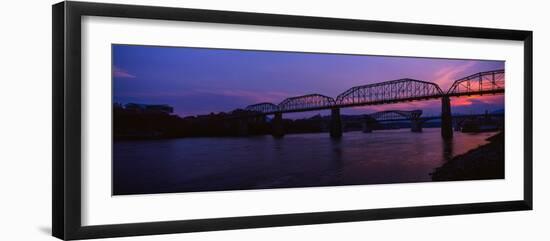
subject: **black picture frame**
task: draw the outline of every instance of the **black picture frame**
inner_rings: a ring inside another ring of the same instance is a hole
[[[510,211],[531,210],[533,202],[532,181],[532,64],[533,58],[532,31],[466,27],[345,19],[237,12],[175,8],[81,2],[60,2],[52,6],[53,40],[52,48],[53,54],[53,160],[52,235],[65,240],[190,232],[312,224],[389,219]],[[523,41],[524,45],[524,182],[524,194],[522,200],[444,205],[322,212],[204,219],[138,223],[105,225],[91,226],[82,226],[81,221],[81,95],[81,20],[82,16],[95,16],[204,22],[320,29],[358,31],[435,36],[444,36]]]

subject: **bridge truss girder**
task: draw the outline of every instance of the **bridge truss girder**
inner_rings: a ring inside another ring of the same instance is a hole
[[[271,114],[281,112],[292,112],[338,108],[367,105],[372,105],[405,102],[418,100],[435,99],[445,97],[472,95],[495,94],[504,93],[504,70],[494,70],[479,73],[456,80],[447,92],[443,92],[439,86],[435,83],[407,78],[365,85],[353,87],[339,95],[336,99],[320,94],[312,94],[287,98],[277,105],[266,102],[247,106],[245,110],[266,114]]]
[[[403,111],[401,110],[389,110],[385,111],[382,111],[366,115],[370,118],[377,121],[381,121],[400,120],[404,119],[413,120],[418,120],[422,114],[422,110]]]
[[[286,111],[301,110],[330,108],[336,104],[334,99],[330,97],[324,95],[318,94],[309,94],[311,95],[306,95],[288,98],[284,100],[278,105],[279,111],[285,112]]]
[[[271,113],[276,112],[279,110],[278,106],[272,103],[264,102],[262,103],[261,103],[250,105],[245,108],[245,110],[250,111],[258,112],[263,113]]]
[[[505,73],[503,69],[499,70],[496,70],[477,73],[460,79],[456,80],[446,93],[449,96],[477,95],[503,93],[504,89]]]
[[[377,104],[426,99],[439,98],[443,93],[439,87],[435,83],[406,78],[396,80],[372,84],[353,87],[338,96],[336,100],[337,104],[345,106]]]

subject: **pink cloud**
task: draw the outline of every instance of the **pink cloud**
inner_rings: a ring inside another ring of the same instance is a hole
[[[116,66],[114,66],[113,69],[113,76],[117,78],[136,78],[136,76],[129,73],[127,71]]]
[[[452,100],[451,103],[452,106],[469,106],[473,104],[474,102],[471,100],[475,98],[469,97],[460,97],[462,98],[457,98]]]
[[[381,111],[394,110],[404,110],[408,111],[413,110],[431,108],[435,107],[438,108],[439,106],[440,101],[438,100],[433,100],[431,101],[417,101],[401,103],[398,103],[386,105],[382,105],[362,106],[352,107],[352,109],[361,111],[362,112],[369,113]]]
[[[451,102],[452,106],[469,106],[473,104],[475,103],[473,102],[478,102],[486,104],[502,104],[503,100],[502,96],[498,95],[491,95],[487,96],[466,96],[458,98],[454,98]]]
[[[458,66],[452,65],[454,66],[448,66],[441,69],[435,72],[434,77],[435,83],[439,85],[444,92],[448,90],[451,86],[454,81],[458,79],[463,77],[467,70],[476,65],[477,61],[470,61]]]

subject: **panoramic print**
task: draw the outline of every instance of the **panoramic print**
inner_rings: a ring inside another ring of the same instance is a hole
[[[286,188],[496,179],[504,178],[505,61],[337,54],[179,47],[127,45],[112,45],[112,120],[113,126],[112,195],[119,195]]]

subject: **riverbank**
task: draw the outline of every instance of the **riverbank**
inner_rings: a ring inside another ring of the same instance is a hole
[[[431,175],[433,181],[444,181],[467,180],[500,179],[504,178],[504,132],[501,132],[487,139],[490,142],[466,153],[453,158],[440,167],[436,168],[434,172]]]

